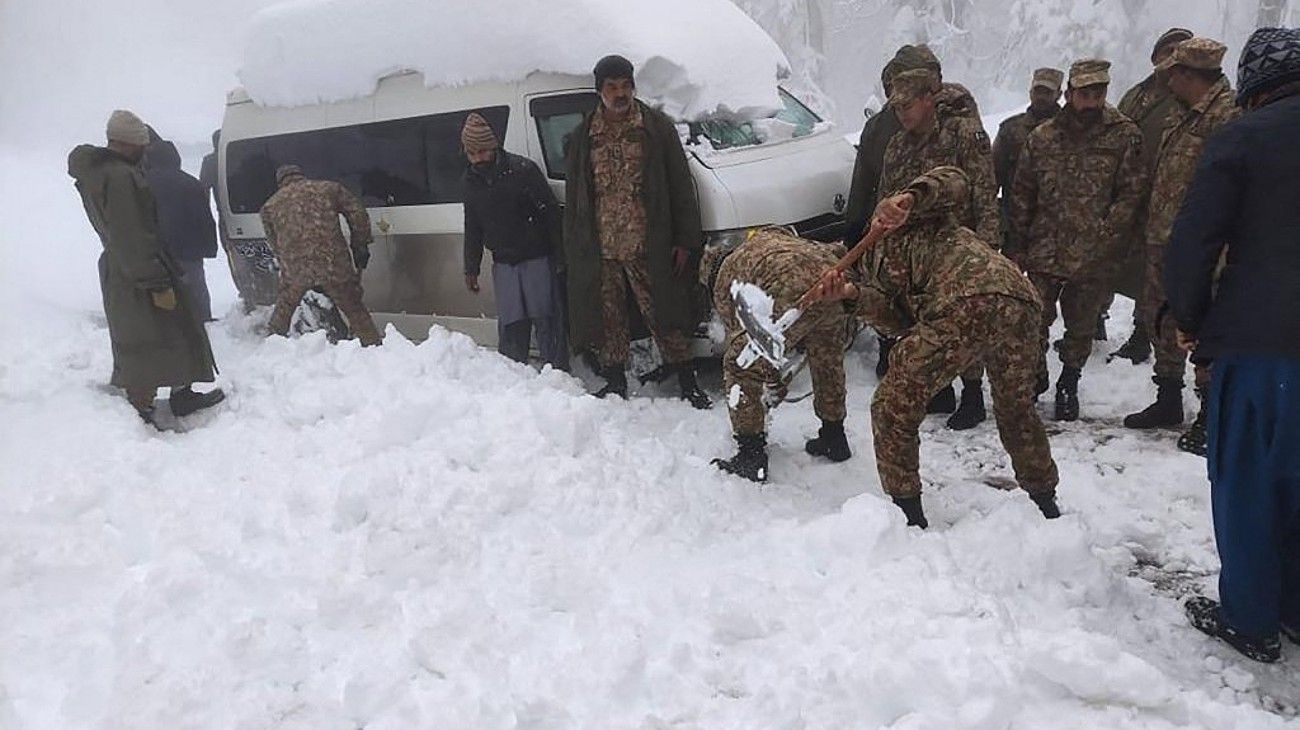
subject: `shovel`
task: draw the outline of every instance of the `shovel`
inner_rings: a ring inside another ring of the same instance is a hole
[[[826,278],[845,272],[888,233],[889,228],[873,224],[865,236],[823,276],[820,281],[801,296],[794,305],[777,319],[773,318],[774,299],[757,285],[733,281],[730,292],[736,305],[736,316],[749,341],[736,362],[740,367],[747,368],[761,357],[783,373],[789,364],[785,352],[785,335],[811,303],[812,296]]]

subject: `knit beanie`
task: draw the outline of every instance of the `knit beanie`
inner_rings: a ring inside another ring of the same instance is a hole
[[[464,149],[467,153],[495,150],[499,148],[499,140],[485,119],[479,113],[471,112],[467,117],[461,132],[461,142]]]
[[[1253,33],[1244,47],[1238,66],[1238,86],[1237,104],[1243,107],[1250,98],[1294,81],[1300,81],[1300,29],[1278,28],[1260,28]]]
[[[114,110],[111,115],[106,126],[106,135],[108,140],[143,147],[148,146],[150,142],[149,130],[141,119],[132,112],[125,110]]]

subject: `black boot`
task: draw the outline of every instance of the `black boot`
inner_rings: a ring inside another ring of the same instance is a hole
[[[1153,380],[1158,388],[1156,401],[1145,409],[1125,417],[1124,426],[1131,429],[1149,429],[1182,425],[1184,419],[1181,392],[1184,384],[1179,378],[1167,378],[1156,376]]]
[[[817,437],[806,442],[805,447],[806,452],[811,455],[824,457],[833,462],[839,463],[851,459],[851,453],[843,427],[843,421],[827,421],[823,420]]]
[[[757,483],[763,483],[767,480],[768,462],[765,434],[739,434],[734,437],[738,445],[738,453],[730,459],[715,459],[711,462],[724,472],[743,477]]]
[[[1108,318],[1108,314],[1104,313],[1099,314],[1096,323],[1094,334],[1094,341],[1105,341],[1108,339],[1108,335],[1106,325],[1106,321]]]
[[[625,369],[621,366],[612,366],[602,370],[601,375],[606,381],[606,385],[594,394],[597,398],[606,398],[612,395],[623,399],[627,398],[628,387]]]
[[[1200,596],[1196,596],[1186,601],[1185,610],[1191,623],[1195,628],[1212,637],[1220,639],[1250,659],[1265,663],[1273,663],[1279,661],[1281,653],[1280,641],[1277,636],[1260,638],[1248,637],[1237,632],[1223,619],[1219,603],[1208,598]]]
[[[1031,493],[1029,495],[1032,500],[1046,519],[1058,519],[1062,514],[1056,501],[1056,491],[1053,489],[1041,492]]]
[[[1126,359],[1136,365],[1147,361],[1151,355],[1152,347],[1144,326],[1136,324],[1130,338],[1117,350],[1109,356],[1108,361],[1116,359]]]
[[[190,386],[173,389],[169,397],[169,405],[174,417],[184,417],[203,409],[211,407],[223,401],[225,397],[223,392],[218,388],[201,394],[193,391]]]
[[[937,393],[935,395],[929,403],[927,409],[927,414],[952,414],[956,409],[956,395],[953,387],[950,383]]]
[[[906,517],[908,526],[916,526],[923,530],[928,528],[928,522],[925,516],[922,504],[921,497],[919,496],[908,498],[893,498],[893,502],[902,510]]]
[[[1048,371],[1044,367],[1038,373],[1035,386],[1035,400],[1050,389],[1050,383]]]
[[[688,361],[677,366],[678,378],[682,399],[688,401],[692,407],[702,410],[710,409],[712,405],[711,399],[699,387],[693,363]]]
[[[882,336],[878,338],[878,359],[875,370],[877,377],[883,379],[887,373],[889,366],[888,357],[896,341]]]
[[[1076,368],[1065,367],[1058,378],[1055,399],[1055,409],[1054,418],[1058,421],[1077,421],[1079,416],[1078,383],[1082,372]]]
[[[957,410],[947,421],[946,425],[949,430],[967,430],[975,427],[986,419],[986,412],[982,387],[982,380],[972,380],[962,379],[963,387],[960,404]]]
[[[1293,625],[1283,621],[1280,625],[1280,632],[1294,644],[1300,646],[1300,622]]]
[[[1199,386],[1195,391],[1199,401],[1198,412],[1192,424],[1180,437],[1177,442],[1177,448],[1182,451],[1199,456],[1206,457],[1208,450],[1206,424],[1205,389]]]

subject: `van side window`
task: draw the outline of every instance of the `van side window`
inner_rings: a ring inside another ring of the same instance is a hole
[[[580,124],[585,114],[593,110],[598,102],[598,96],[593,92],[579,92],[533,99],[529,104],[530,113],[537,125],[538,135],[541,142],[548,177],[553,180],[565,180],[566,159],[569,137]]]
[[[231,141],[226,150],[226,169],[230,208],[233,213],[256,213],[275,191],[275,170],[282,164],[298,164],[309,178],[339,181],[359,196],[368,208],[463,203],[463,178],[467,164],[460,146],[460,132],[467,115],[473,110],[482,114],[499,137],[504,140],[510,114],[507,105],[485,108]]]

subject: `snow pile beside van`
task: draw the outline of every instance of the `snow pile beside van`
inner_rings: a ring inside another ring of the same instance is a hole
[[[589,76],[596,60],[612,52],[626,56],[637,66],[639,95],[679,119],[695,119],[718,112],[760,117],[779,108],[776,79],[788,73],[788,60],[772,39],[729,0],[658,0],[652,3],[630,3],[619,0],[501,0],[489,3],[467,0],[291,0],[260,11],[252,22],[240,78],[253,101],[269,106],[298,106],[370,95],[381,77],[402,70],[420,71],[429,87],[519,80],[536,71]]]

